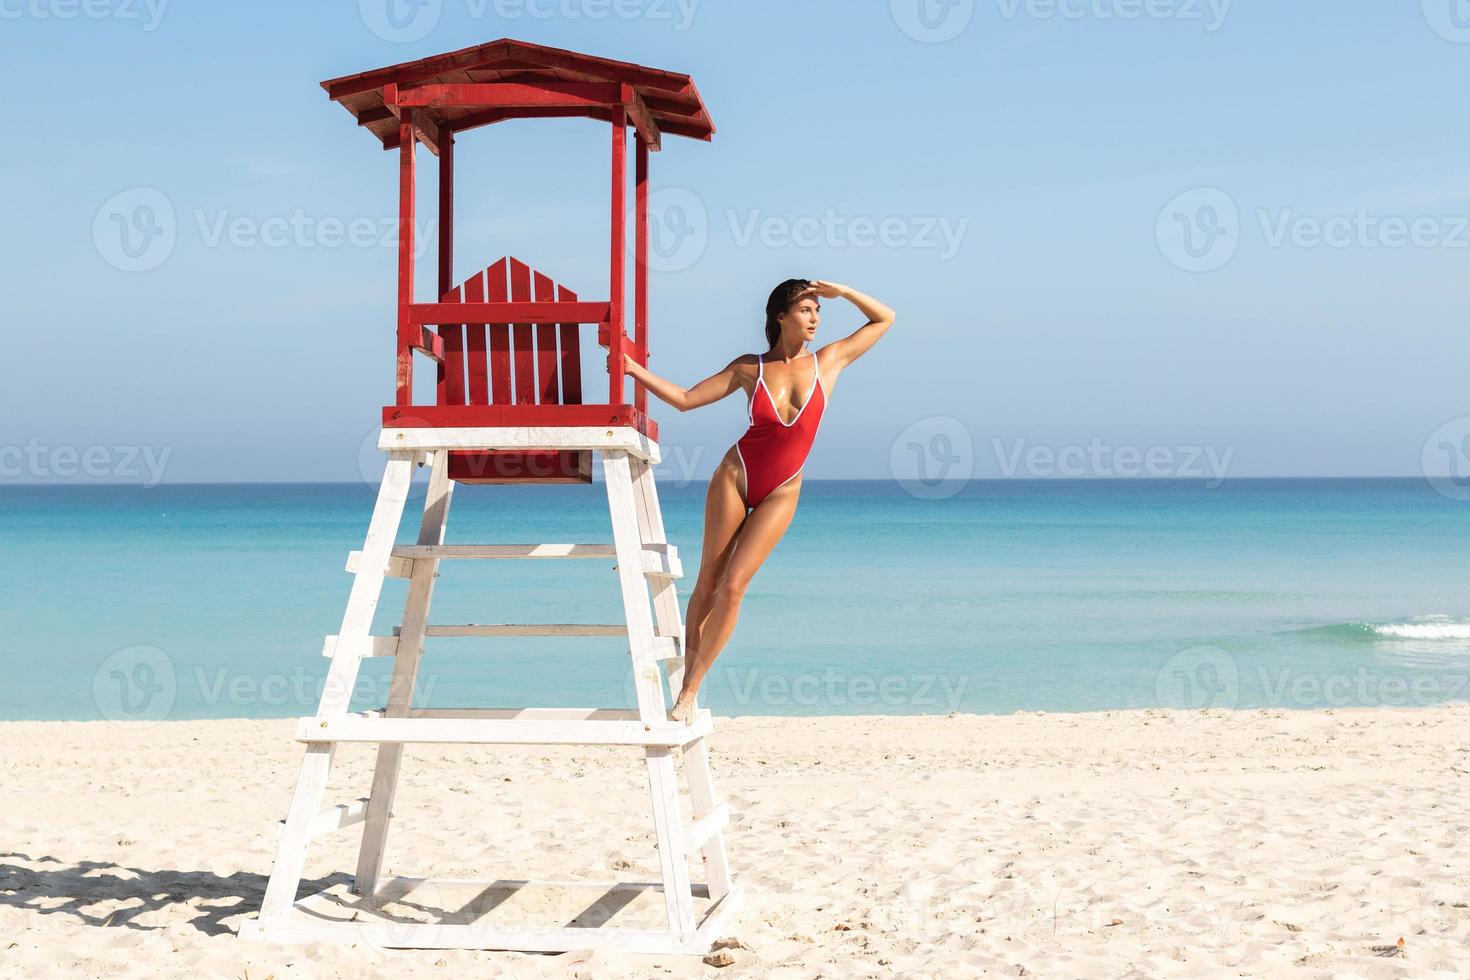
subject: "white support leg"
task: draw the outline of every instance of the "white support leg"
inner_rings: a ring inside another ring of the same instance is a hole
[[[318,719],[338,717],[346,714],[383,585],[407,496],[417,451],[390,452],[360,560],[338,636],[338,654],[332,658],[317,715]],[[293,907],[305,862],[307,844],[330,773],[334,749],[333,743],[308,743],[260,913],[261,921],[284,918]]]
[[[678,635],[679,660],[668,662],[671,699],[677,697],[682,681],[685,660],[684,629],[674,579],[660,579],[654,586],[654,603],[660,631],[664,635]],[[684,769],[689,785],[694,818],[699,819],[714,811],[720,803],[715,791],[710,766],[707,738],[700,738],[683,750]],[[641,532],[646,543],[664,543],[666,535],[652,466],[645,460],[634,459],[630,463],[638,509]],[[717,901],[730,892],[731,882],[723,830],[711,834],[701,847],[706,882],[710,899]]]
[[[402,623],[399,634],[392,677],[385,705],[384,718],[407,717],[411,709],[439,563],[438,557],[414,559]],[[375,894],[381,872],[389,824],[404,747],[403,743],[381,743],[378,749],[353,891],[361,895]],[[431,471],[417,543],[423,545],[443,545],[454,483],[448,477],[448,451],[436,450],[429,454]]]
[[[642,560],[643,544],[639,516],[640,504],[634,488],[628,452],[603,449],[602,454],[619,575],[629,639],[640,716],[644,722],[667,723],[667,708],[655,653],[654,630]],[[683,939],[692,935],[696,927],[683,824],[680,812],[673,749],[650,746],[646,755],[669,928]]]

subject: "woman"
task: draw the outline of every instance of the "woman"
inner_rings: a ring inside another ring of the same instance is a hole
[[[765,331],[769,349],[765,354],[739,356],[716,374],[687,389],[663,379],[625,355],[625,370],[661,399],[682,412],[710,404],[738,390],[749,393],[747,431],[726,454],[713,473],[707,494],[701,566],[685,614],[685,667],[682,688],[669,717],[686,724],[693,720],[695,697],[703,679],[734,629],[740,604],[751,579],[784,534],[794,514],[802,482],[801,471],[822,418],[833,385],[840,372],[873,346],[894,322],[895,313],[883,303],[849,287],[820,280],[791,279],[778,285],[767,302]],[[861,328],[813,352],[806,345],[815,338],[821,311],[819,298],[845,298],[869,319]]]

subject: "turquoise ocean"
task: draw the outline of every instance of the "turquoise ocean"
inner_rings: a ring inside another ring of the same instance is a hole
[[[1293,479],[1224,481],[970,481],[944,496],[915,496],[893,481],[807,481],[792,527],[750,587],[736,630],[705,685],[705,702],[719,714],[883,714],[1092,710],[1154,707],[1279,708],[1429,704],[1470,699],[1470,502],[1448,499],[1422,480]],[[9,486],[0,489],[0,719],[279,717],[313,714],[328,662],[321,654],[323,636],[337,632],[353,577],[343,569],[349,551],[361,547],[376,493],[367,483]],[[631,706],[626,642],[616,637],[587,638],[431,638],[418,691],[420,704],[440,706]],[[430,622],[618,622],[622,606],[611,560],[445,562]],[[448,543],[610,542],[606,496],[600,482],[591,486],[456,488]],[[685,560],[684,602],[698,566],[704,482],[660,484],[667,530]],[[366,661],[353,706],[381,705],[389,662]],[[407,583],[389,579],[373,632],[388,634],[400,618]],[[409,504],[399,540],[416,537],[421,488]]]

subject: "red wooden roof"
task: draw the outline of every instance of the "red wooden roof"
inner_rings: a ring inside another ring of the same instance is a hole
[[[331,99],[340,103],[388,149],[398,146],[399,123],[384,105],[383,87],[391,82],[402,86],[426,84],[510,82],[628,82],[645,102],[660,132],[709,141],[715,130],[692,79],[686,75],[506,38],[481,45],[321,82]],[[459,107],[436,107],[425,111],[443,127],[456,132],[520,115],[582,115],[610,120],[608,109],[589,108],[522,111]]]

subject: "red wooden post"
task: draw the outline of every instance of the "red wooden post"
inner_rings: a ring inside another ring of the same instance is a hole
[[[625,272],[624,268],[626,173],[626,128],[625,109],[620,105],[612,107],[612,155],[610,313],[609,347],[610,359],[610,405],[624,404],[624,369],[622,361],[625,344],[624,286]]]
[[[453,287],[453,186],[455,136],[448,128],[442,130],[439,159],[439,186],[438,269],[436,299],[441,300]],[[437,404],[449,404],[450,387],[448,380],[449,371],[463,371],[461,357],[449,358],[449,336],[453,335],[457,343],[454,349],[462,350],[463,325],[438,325],[437,331],[446,338],[446,358],[438,364]],[[456,383],[453,388],[462,398],[462,383]]]
[[[415,197],[415,138],[412,108],[402,108],[400,112],[400,191],[398,289],[398,331],[397,406],[408,406],[412,405],[412,369],[413,347],[409,344],[412,330],[410,309],[413,299]],[[394,85],[391,94],[396,102],[397,89]]]
[[[634,336],[635,354],[646,367],[649,359],[647,318],[648,286],[647,252],[648,248],[648,179],[649,147],[642,134],[636,136],[635,173],[635,318]],[[634,407],[641,413],[647,412],[647,388],[635,381]]]

